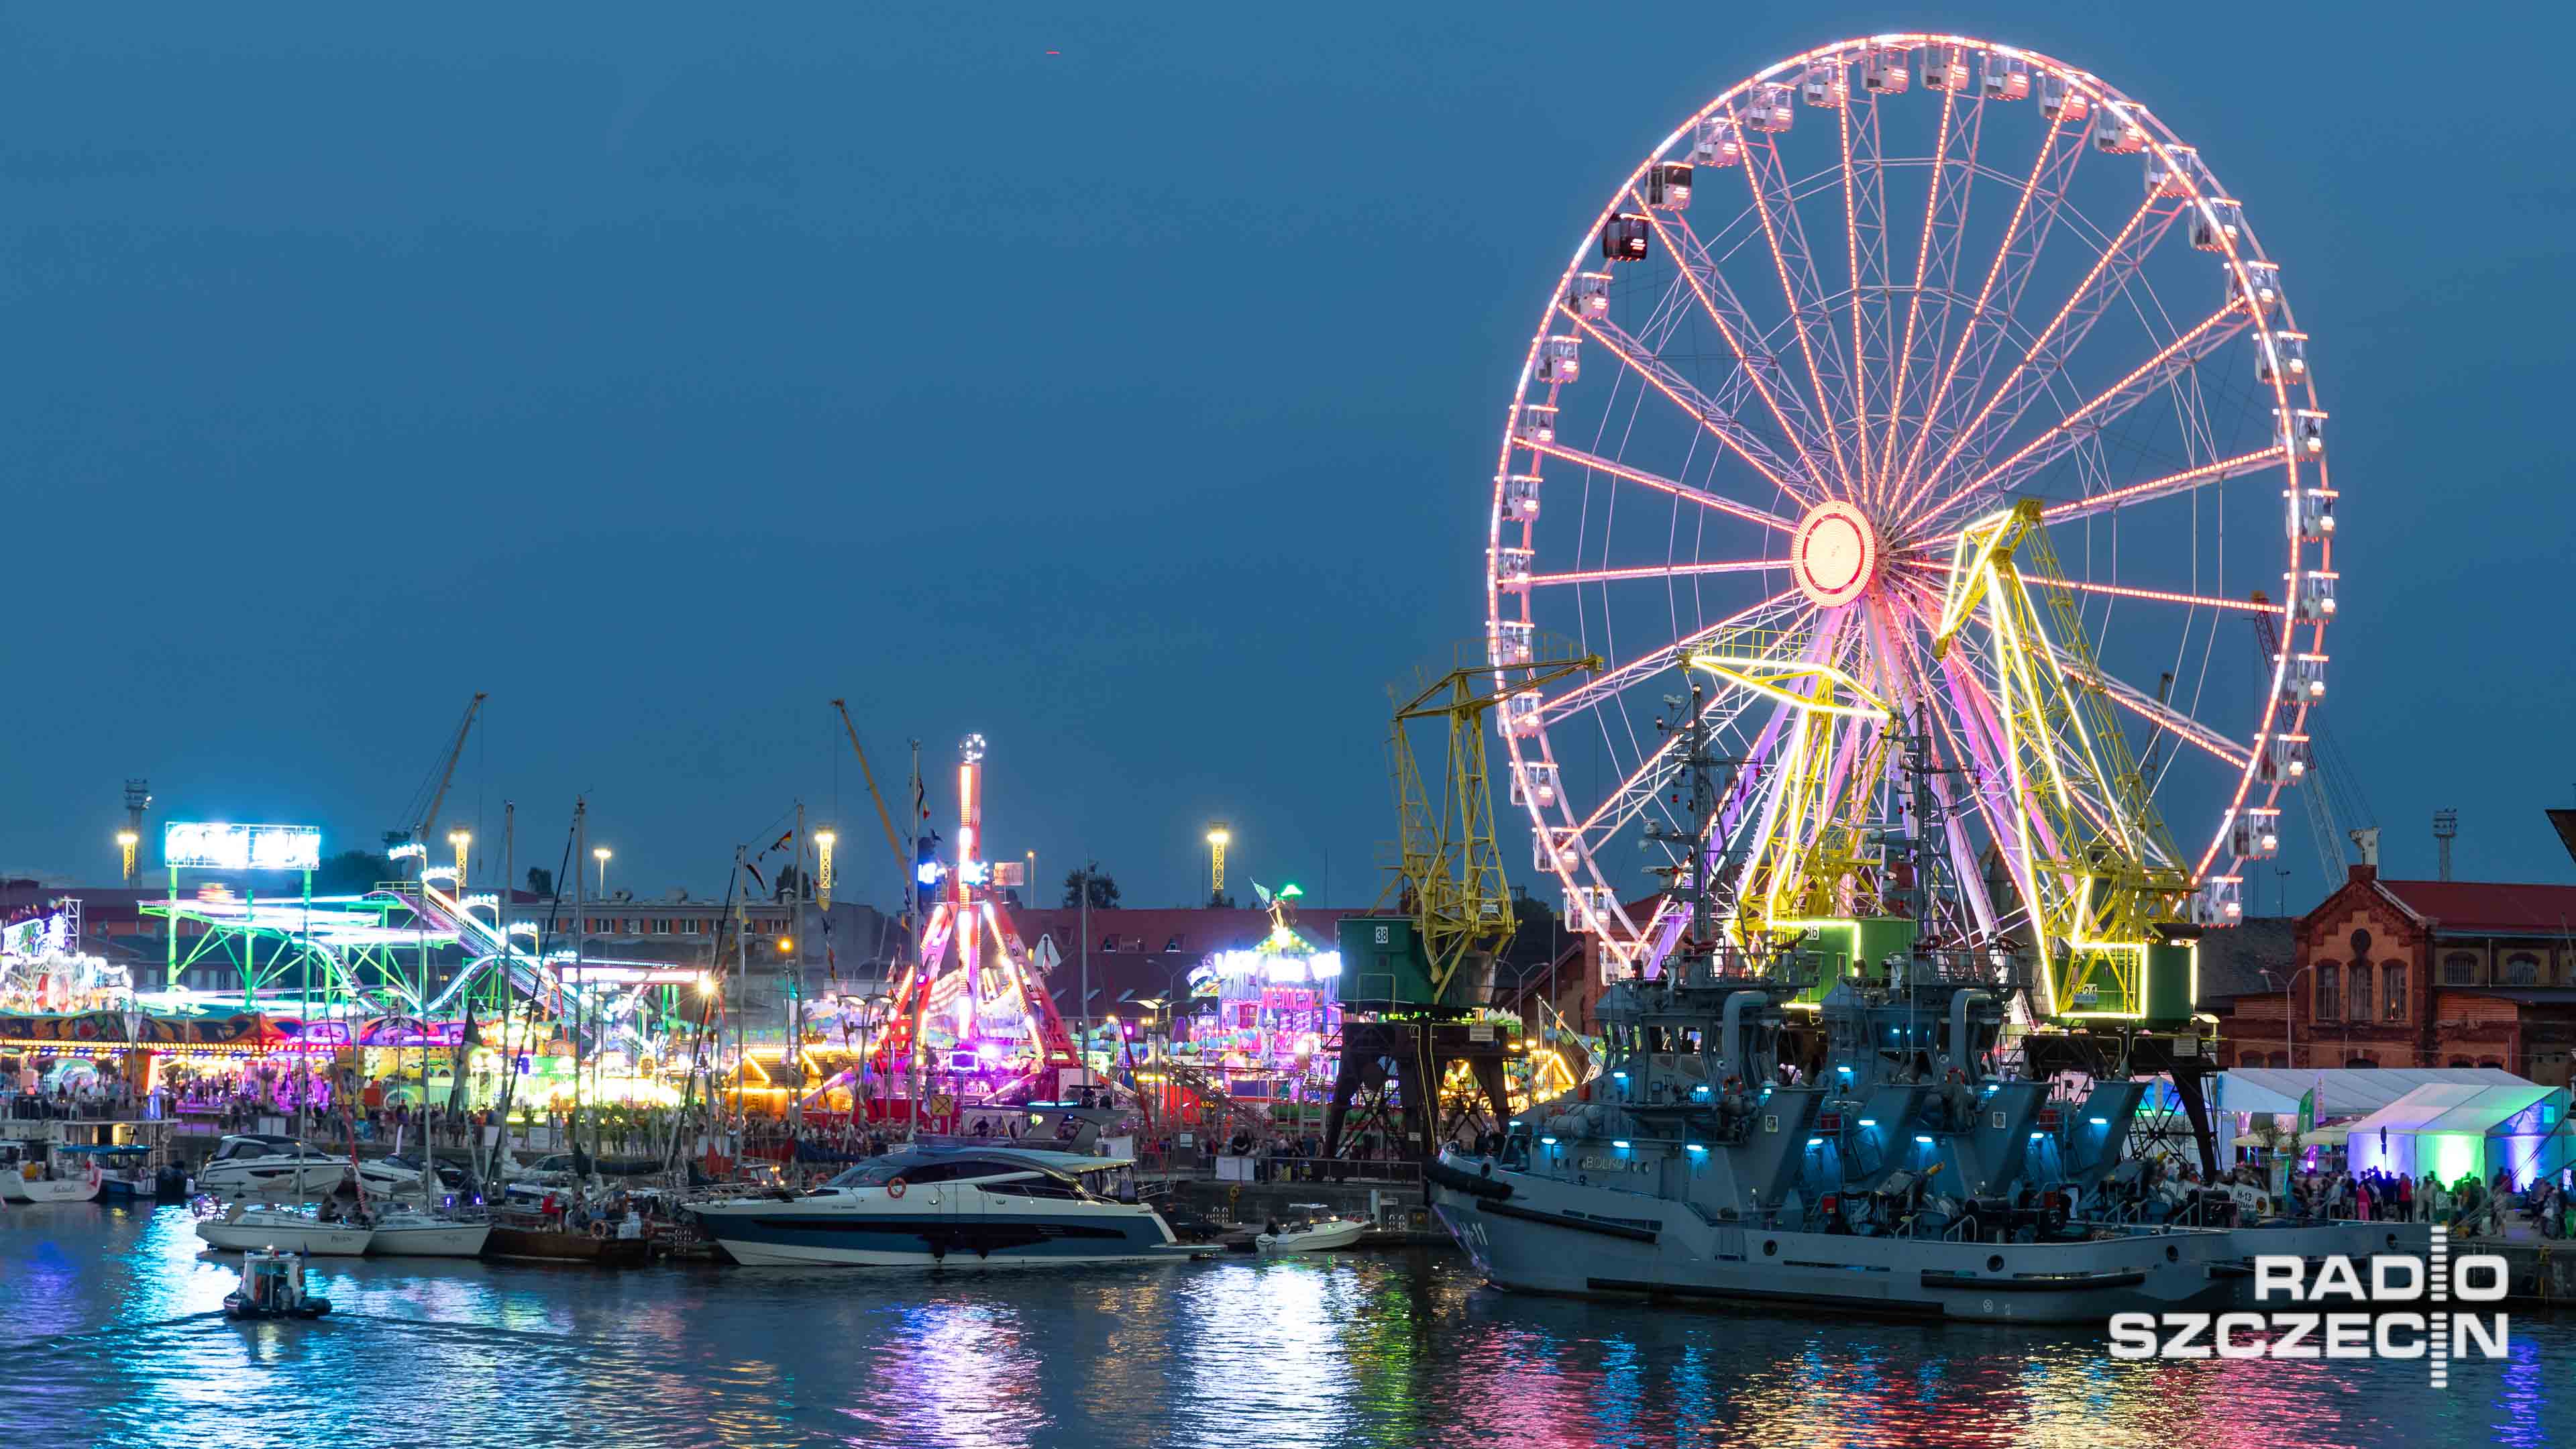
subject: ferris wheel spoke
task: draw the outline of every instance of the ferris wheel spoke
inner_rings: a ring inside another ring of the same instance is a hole
[[[1855,483],[1833,406],[1841,374],[1839,348],[1798,216],[1791,184],[1773,138],[1765,135],[1761,144],[1746,144],[1742,164],[1811,384],[1816,414],[1822,423],[1843,497],[1854,496]],[[1820,362],[1814,331],[1824,332],[1826,358]],[[1772,178],[1778,178],[1778,194],[1773,193]]]
[[[1563,313],[1632,372],[1690,416],[1764,478],[1777,491],[1803,503],[1808,500],[1792,480],[1796,473],[1735,417],[1654,356],[1642,343],[1610,322],[1581,318],[1569,309]],[[1686,496],[1749,521],[1793,531],[1795,526],[1765,511],[1648,474],[1636,473],[1631,480]],[[1551,452],[1575,462],[1593,456],[1532,441],[1524,443],[1534,451]],[[1601,470],[1623,476],[1620,465],[1608,465]]]
[[[1962,124],[1956,117],[1958,92],[1944,90],[1941,119],[1932,156],[1914,274],[1901,340],[1894,350],[1883,441],[1874,474],[1879,483],[1872,500],[1883,507],[1893,489],[1894,455],[1904,410],[1904,399],[1928,284],[1934,280],[1936,263],[1941,269],[1934,290],[1946,299],[1958,260],[1957,234],[1964,225],[1974,171],[1975,143],[1983,111],[1982,105],[1971,101],[1968,119]],[[1949,243],[1944,246],[1944,176],[1956,164],[1960,171],[1959,184],[1947,193]],[[1964,143],[1965,156],[1954,164],[1952,149]],[[1945,327],[1948,302],[1944,302]]]
[[[2007,336],[2001,317],[2010,316],[2036,264],[2085,151],[2081,124],[2077,126],[2068,145],[2059,145],[2068,136],[2063,118],[2053,119],[2021,188],[2016,204],[1948,362],[1937,380],[1899,477],[1911,477],[1920,465],[1927,443],[1940,431],[1945,407],[1953,398],[1953,386],[1972,356],[1976,364],[1960,397],[1969,402],[1982,389],[1984,373]]]
[[[1782,532],[1795,534],[1796,524],[1777,515],[1642,469],[1559,444],[1525,441],[1520,445],[1534,453],[1564,461],[1703,506],[1717,512]]]
[[[1587,584],[1738,573],[1783,571],[1791,566],[1786,559],[1657,564],[1533,574],[1528,581],[1533,587],[1575,584]]]
[[[1801,615],[1807,610],[1803,595],[1795,588],[1783,591],[1648,654],[1629,659],[1582,680],[1563,694],[1543,699],[1538,716],[1543,727],[1590,708],[1655,675],[1680,668],[1690,649],[1713,639],[1727,629],[1744,626],[1792,605]]]
[[[1925,490],[1949,474],[1991,418],[2001,412],[2007,432],[2033,398],[2044,390],[2107,306],[2126,287],[2182,208],[2158,193],[2142,202],[1983,406],[1976,411],[1923,478]]]
[[[1956,492],[1929,503],[1918,502],[1911,513],[1937,518],[1953,508],[1969,507],[1994,494],[2012,491],[2148,398],[2157,394],[2240,334],[2251,320],[2248,310],[2232,302],[2201,321],[2113,385],[2072,408],[2036,438]]]
[[[1670,254],[1681,259],[1681,269],[1704,310],[1737,360],[1737,374],[1753,389],[1795,451],[1802,466],[1801,476],[1810,486],[1797,495],[1809,503],[1822,498],[1822,488],[1815,486],[1826,476],[1816,455],[1826,450],[1826,439],[1808,414],[1802,397],[1780,377],[1777,356],[1747,350],[1761,345],[1761,337],[1721,270],[1681,213],[1663,214],[1637,201]],[[1783,393],[1799,414],[1794,422],[1782,405]],[[1765,381],[1762,368],[1767,364],[1782,387]],[[1671,233],[1677,230],[1686,246],[1676,246]]]
[[[1884,352],[1869,345],[1868,333],[1885,331],[1887,302],[1886,219],[1882,157],[1883,132],[1874,93],[1865,92],[1861,101],[1850,99],[1846,71],[1844,103],[1838,109],[1848,279],[1850,283],[1851,385],[1855,434],[1865,440],[1869,431],[1869,361]],[[1874,295],[1879,303],[1873,319],[1867,301]],[[1866,447],[1859,450],[1866,463]]]
[[[2113,512],[2281,466],[2289,455],[2286,445],[2277,445],[2088,497],[2046,505],[2042,510],[2042,521],[2057,523]]]
[[[2174,707],[2154,699],[2107,672],[2070,667],[2069,677],[2099,688],[2105,697],[2161,730],[2195,746],[2236,770],[2244,770],[2252,763],[2252,752]]]
[[[1680,769],[1680,758],[1687,746],[1687,732],[1676,730],[1668,732],[1597,808],[1572,827],[1572,836],[1588,850],[1596,843],[1615,834],[1636,820],[1657,798]],[[1732,707],[1712,727],[1732,725],[1753,697],[1748,693],[1736,697]],[[1723,698],[1711,710],[1723,708],[1729,701]]]
[[[2045,578],[2023,575],[2021,581],[2025,587],[2216,609],[2279,615],[2282,609],[2278,604],[2176,591],[2159,590],[2082,580]],[[1907,558],[1901,561],[1904,566],[1933,574],[1954,573],[1954,565],[1946,561]]]

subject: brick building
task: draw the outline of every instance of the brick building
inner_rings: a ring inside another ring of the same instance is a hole
[[[2499,1067],[2541,1084],[2568,1085],[2576,1034],[2576,886],[2382,879],[2371,866],[2352,866],[2345,883],[2295,923],[2291,962],[2264,979],[2264,989],[2205,1004],[2221,1011],[2226,1064],[2239,1066],[2360,1067]]]

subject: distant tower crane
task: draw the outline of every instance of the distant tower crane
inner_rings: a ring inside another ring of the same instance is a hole
[[[385,843],[390,846],[411,842],[426,846],[438,821],[439,813],[481,706],[488,696],[479,690],[471,698],[440,768],[437,783],[427,794],[427,807],[415,821],[406,823],[405,827],[385,834]],[[460,844],[458,890],[462,890],[462,848]]]

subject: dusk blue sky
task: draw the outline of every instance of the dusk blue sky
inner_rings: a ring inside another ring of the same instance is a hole
[[[626,888],[721,890],[733,845],[775,833],[796,798],[840,823],[859,895],[890,900],[892,871],[829,698],[847,696],[887,784],[918,737],[943,823],[957,737],[989,737],[991,842],[1054,877],[1090,854],[1142,905],[1202,895],[1204,820],[1234,823],[1234,873],[1364,903],[1391,823],[1383,686],[1482,628],[1478,579],[1495,436],[1539,302],[1610,185],[1694,106],[1769,60],[1837,36],[1932,23],[2061,55],[2146,101],[2225,175],[2289,279],[2334,422],[2343,586],[2329,718],[2383,824],[2391,873],[2431,874],[2430,812],[2459,808],[2461,874],[2561,882],[2576,874],[2539,812],[2576,800],[2568,621],[2576,127],[2540,62],[2576,40],[2562,7],[1633,5],[464,7],[404,12],[325,6],[0,7],[0,460],[9,480],[8,768],[0,772],[0,869],[108,881],[123,778],[150,776],[159,816],[318,822],[339,850],[397,822],[473,690],[492,695],[446,813],[496,840],[504,798],[519,802],[519,863],[553,862],[579,791]],[[2294,907],[2315,898],[2315,864],[2302,834],[2286,847]]]

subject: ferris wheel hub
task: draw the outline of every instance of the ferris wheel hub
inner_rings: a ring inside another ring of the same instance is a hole
[[[1838,607],[1856,600],[1876,579],[1885,549],[1875,524],[1857,507],[1846,500],[1832,500],[1813,507],[1799,523],[1791,547],[1792,574],[1800,590],[1820,607]]]

